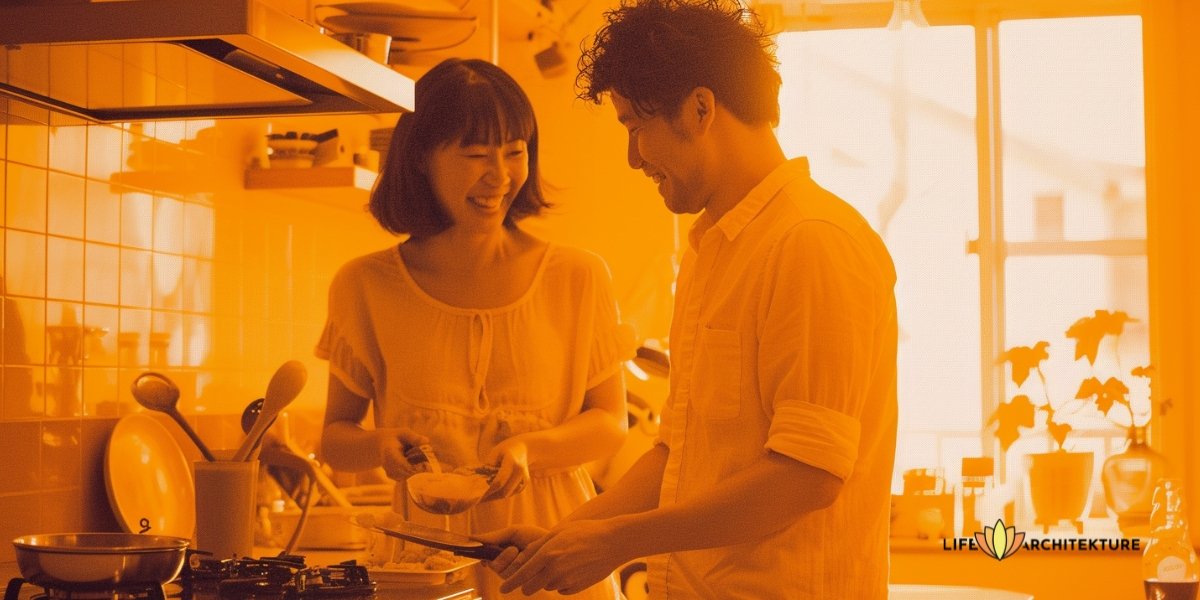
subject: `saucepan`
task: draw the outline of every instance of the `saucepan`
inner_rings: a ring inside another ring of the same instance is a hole
[[[21,536],[13,540],[18,568],[23,578],[34,585],[73,591],[98,591],[112,589],[119,586],[162,585],[177,577],[184,564],[189,540],[179,537],[122,533],[59,533]]]

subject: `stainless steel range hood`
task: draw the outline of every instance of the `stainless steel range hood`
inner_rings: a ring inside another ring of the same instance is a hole
[[[99,122],[256,116],[410,111],[414,96],[412,80],[334,40],[309,25],[257,0],[133,0],[129,1],[32,4],[0,6],[0,93]]]

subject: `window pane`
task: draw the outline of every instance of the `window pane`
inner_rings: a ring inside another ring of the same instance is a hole
[[[1005,237],[1011,241],[1095,240],[1117,238],[1142,238],[1145,234],[1145,163],[1141,19],[1135,16],[1005,21],[999,27]]]
[[[1007,261],[1006,345],[1030,345],[1041,339],[1050,342],[1050,359],[1045,364],[1051,401],[1058,403],[1073,399],[1080,381],[1094,374],[1103,380],[1116,375],[1132,387],[1138,379],[1129,376],[1128,369],[1148,362],[1148,286],[1144,246],[1093,245],[1083,253],[1069,242],[1080,240],[1142,239],[1145,235],[1145,174],[1141,18],[1134,16],[1008,21],[1000,24],[1001,120],[1004,131],[1004,190],[1005,238],[1011,242],[1056,242],[1029,256],[1014,256]],[[1071,323],[1098,310],[1123,311],[1140,321],[1127,324],[1120,340],[1119,364],[1110,337],[1102,344],[1095,368],[1074,359],[1074,341],[1064,335]],[[1010,253],[1020,255],[1024,246],[1010,244]],[[1104,419],[1096,418],[1092,424],[1104,427]]]
[[[966,241],[975,237],[978,227],[973,29],[966,27],[938,27],[901,33],[879,29],[815,31],[780,34],[777,43],[782,77],[780,138],[788,156],[809,156],[815,180],[857,207],[882,235],[895,260],[899,276],[896,290],[900,321],[899,376],[900,422],[896,471],[920,467],[941,467],[948,478],[957,478],[963,453],[979,455],[979,429],[981,424],[978,260],[966,252]]]
[[[1146,257],[1049,256],[1009,258],[1006,276],[1007,282],[1006,339],[1009,346],[1032,346],[1038,341],[1047,341],[1049,358],[1041,364],[1047,380],[1047,391],[1052,405],[1080,411],[1072,425],[1077,427],[1110,428],[1104,417],[1090,406],[1079,406],[1073,400],[1082,380],[1095,376],[1103,381],[1116,376],[1131,388],[1130,399],[1139,403],[1145,399],[1144,379],[1130,376],[1129,370],[1149,362],[1149,337]],[[1083,358],[1075,361],[1075,340],[1064,335],[1068,328],[1080,318],[1093,315],[1096,310],[1123,311],[1137,321],[1125,323],[1121,337],[1106,336],[1097,348],[1094,366]],[[1022,389],[1035,404],[1045,404],[1045,396],[1038,382],[1029,381]],[[1121,425],[1128,425],[1128,416],[1115,408],[1110,416]],[[1014,384],[1008,380],[1009,396],[1016,393]],[[1115,432],[1116,436],[1123,438],[1124,432]]]

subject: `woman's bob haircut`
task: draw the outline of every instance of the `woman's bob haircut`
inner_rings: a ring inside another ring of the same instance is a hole
[[[449,228],[453,223],[435,196],[428,175],[428,159],[433,150],[449,145],[501,145],[518,139],[527,143],[529,177],[517,194],[504,219],[504,226],[512,228],[520,219],[537,214],[551,205],[543,197],[538,169],[538,130],[531,102],[515,80],[499,68],[483,60],[450,58],[440,63],[418,80],[415,90],[415,111],[401,116],[394,131],[382,172],[370,198],[369,210],[382,227],[393,234],[408,234],[415,238],[433,236]]]

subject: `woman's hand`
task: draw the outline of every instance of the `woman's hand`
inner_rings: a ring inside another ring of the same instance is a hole
[[[404,453],[415,447],[429,443],[429,439],[407,428],[383,428],[375,430],[381,462],[384,471],[391,480],[401,480],[423,470],[409,461]]]
[[[482,500],[486,501],[511,496],[524,490],[527,486],[530,479],[528,463],[528,448],[517,435],[499,443],[489,452],[485,460],[489,464],[496,465],[498,470]]]

